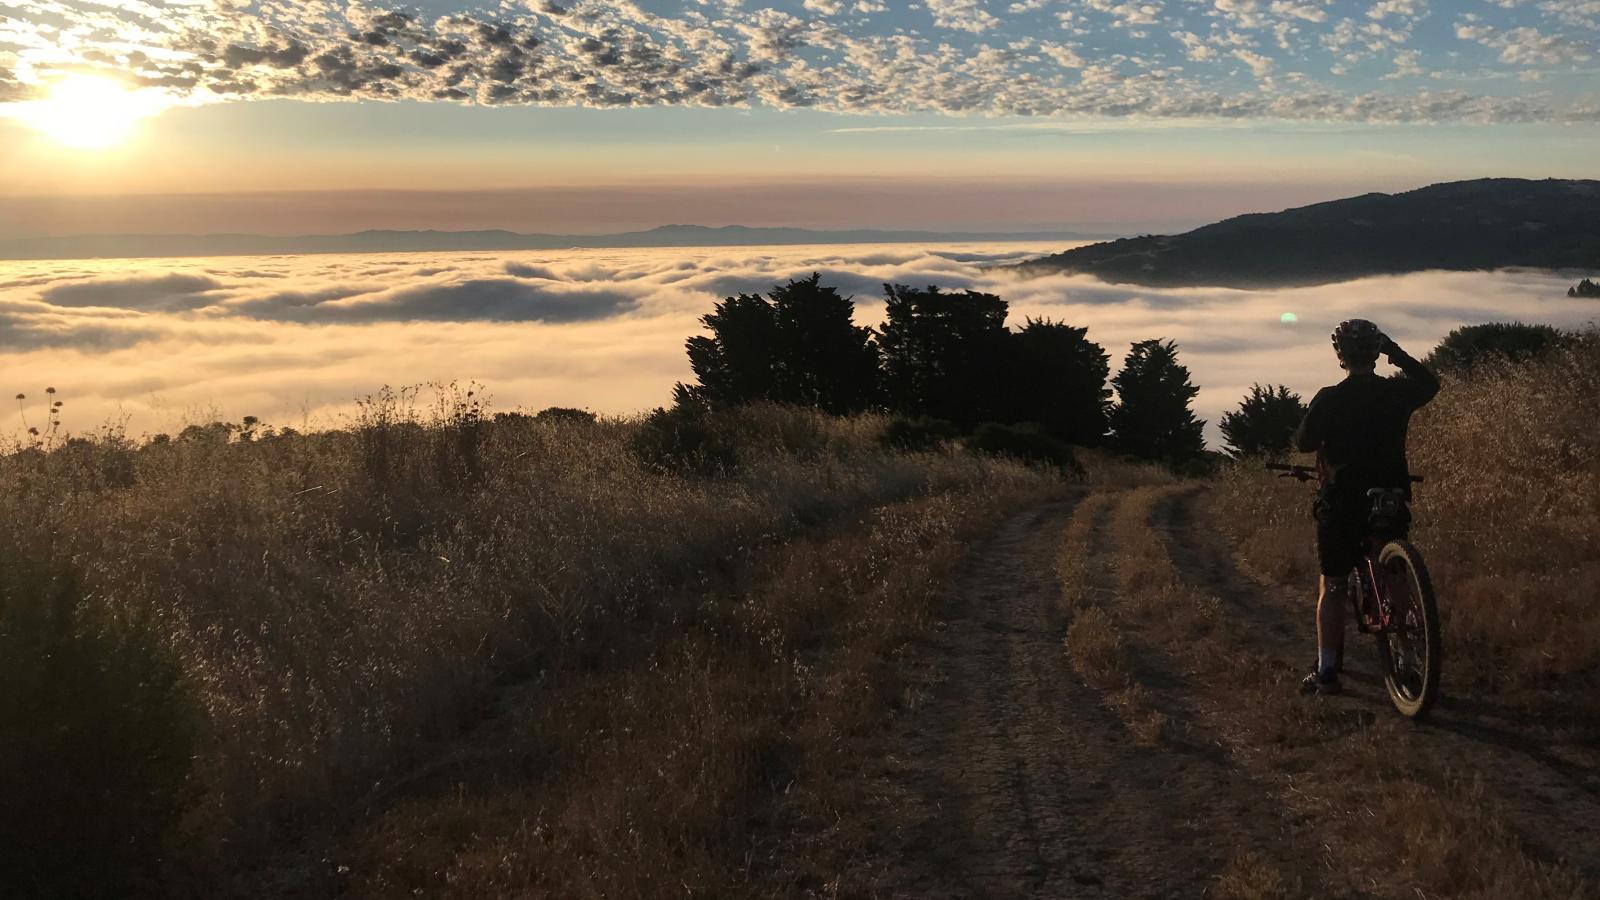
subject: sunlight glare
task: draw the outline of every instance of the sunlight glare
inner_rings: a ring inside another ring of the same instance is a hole
[[[70,75],[53,84],[46,99],[21,104],[20,119],[62,145],[76,149],[91,150],[108,148],[124,140],[140,120],[160,111],[160,104],[148,92],[135,92],[113,79],[91,75]]]

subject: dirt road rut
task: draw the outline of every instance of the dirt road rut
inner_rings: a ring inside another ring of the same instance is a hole
[[[887,738],[881,849],[889,859],[867,894],[879,896],[1008,897],[1588,896],[1600,869],[1593,832],[1600,764],[1581,747],[1554,747],[1487,721],[1459,697],[1441,708],[1438,723],[1418,729],[1389,710],[1364,642],[1352,647],[1351,695],[1327,702],[1297,697],[1292,688],[1311,647],[1305,589],[1254,582],[1236,568],[1227,543],[1210,526],[1201,488],[1169,485],[1110,492],[1032,508],[1011,518],[971,550],[951,588],[934,636],[918,655],[907,706]],[[1088,680],[1063,641],[1074,618],[1092,609],[1111,626],[1121,669]],[[1057,575],[1064,558],[1082,555],[1071,576]]]

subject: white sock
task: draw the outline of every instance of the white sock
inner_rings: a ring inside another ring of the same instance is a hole
[[[1326,648],[1319,648],[1318,657],[1318,674],[1324,678],[1335,673],[1337,668],[1337,654],[1333,650]]]

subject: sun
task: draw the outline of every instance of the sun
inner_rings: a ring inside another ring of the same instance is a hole
[[[53,83],[44,99],[21,104],[20,118],[37,130],[66,147],[83,150],[99,150],[115,146],[127,138],[140,120],[160,110],[147,94],[130,90],[122,83],[107,77],[80,74],[67,76]]]

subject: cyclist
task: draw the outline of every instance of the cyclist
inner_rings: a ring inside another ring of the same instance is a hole
[[[1437,378],[1368,320],[1354,319],[1340,323],[1330,336],[1341,367],[1348,373],[1342,381],[1317,392],[1293,440],[1300,452],[1316,452],[1321,485],[1314,506],[1320,575],[1317,615],[1317,663],[1301,685],[1303,693],[1332,694],[1340,691],[1339,668],[1342,657],[1349,574],[1367,553],[1370,503],[1366,492],[1373,488],[1404,488],[1409,496],[1409,472],[1404,448],[1411,414],[1431,400],[1440,388]],[[1374,371],[1380,353],[1401,371],[1397,377],[1382,378]]]

